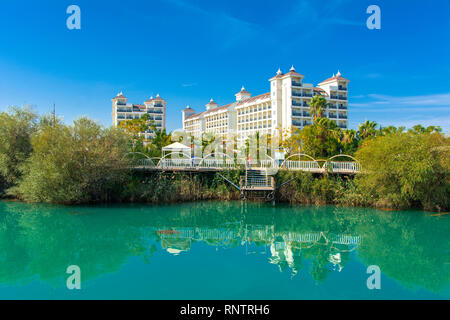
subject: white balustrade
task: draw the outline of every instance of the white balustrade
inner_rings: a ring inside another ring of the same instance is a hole
[[[288,160],[284,162],[285,167],[290,170],[294,170],[311,171],[321,171],[321,169],[318,163],[314,161],[300,161]]]
[[[331,167],[331,171],[333,172],[340,173],[353,173],[360,172],[360,167],[359,163],[355,162],[336,162],[332,161],[330,162],[325,164],[325,168],[327,168]]]
[[[137,167],[158,168],[184,168],[189,169],[193,168],[230,169],[236,168],[241,164],[250,165],[250,167],[256,167],[266,169],[279,167],[279,163],[274,160],[270,160],[250,161],[243,159],[237,159],[237,162],[233,159],[226,159],[204,158],[206,159],[197,158],[189,159],[185,158],[177,159],[171,159],[163,158],[157,164],[151,159],[139,159],[134,161],[134,165]],[[283,162],[283,168],[290,170],[299,170],[303,171],[321,173],[328,170],[335,173],[357,173],[361,172],[361,167],[359,163],[355,161],[342,162],[334,161],[330,161],[321,166],[315,161],[307,161],[287,160]]]

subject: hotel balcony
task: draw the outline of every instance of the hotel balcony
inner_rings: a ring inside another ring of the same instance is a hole
[[[338,90],[345,91],[347,91],[347,88],[343,86],[338,86]]]
[[[347,115],[343,114],[339,114],[339,119],[347,119]]]
[[[343,110],[347,110],[347,106],[345,106],[341,104],[339,104],[339,109]]]
[[[312,93],[308,93],[302,92],[304,93],[298,92],[294,92],[293,90],[292,95],[292,96],[297,97],[311,97],[313,96]]]
[[[302,87],[302,83],[294,81],[292,81],[292,86],[298,87]]]
[[[337,106],[334,104],[329,104],[328,107],[330,109],[337,109]]]
[[[301,117],[302,115],[302,113],[300,112],[292,111],[292,116]]]
[[[117,112],[132,112],[132,109],[130,108],[117,108]]]
[[[328,118],[332,119],[336,119],[337,117],[337,115],[335,114],[329,113]]]
[[[347,100],[347,97],[340,95],[330,95],[330,99],[345,100]]]

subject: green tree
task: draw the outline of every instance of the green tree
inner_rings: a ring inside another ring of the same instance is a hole
[[[366,120],[365,122],[359,125],[358,130],[358,135],[361,140],[367,139],[367,138],[371,137],[375,137],[377,133],[377,128],[376,130],[377,124],[377,123],[373,121]]]
[[[405,130],[405,127],[398,127],[398,128],[394,126],[389,126],[387,127],[381,127],[378,134],[385,135],[393,133],[402,132]]]
[[[167,134],[166,129],[161,130],[163,131],[156,130],[156,126],[152,126],[152,130],[155,132],[154,137],[150,140],[150,144],[148,146],[147,150],[151,157],[161,157],[162,155],[162,148],[172,143],[172,137],[171,133]]]
[[[352,155],[357,150],[358,144],[358,140],[357,133],[355,130],[351,129],[346,129],[348,130],[343,130],[341,131],[340,142],[342,147],[341,150],[343,153]]]
[[[340,130],[335,121],[325,118],[320,118],[313,125],[307,126],[301,131],[300,136],[303,143],[303,148],[304,152],[316,158],[322,157],[323,159],[340,153],[340,146],[339,142]]]
[[[119,128],[123,129],[131,137],[132,145],[132,151],[142,151],[142,148],[144,140],[144,133],[150,128],[155,125],[152,119],[151,121],[149,115],[150,114],[146,113],[139,118],[124,121],[119,124]],[[141,146],[140,150],[136,150],[137,146]]]
[[[315,122],[317,118],[322,118],[322,117],[327,105],[327,102],[325,98],[321,96],[317,95],[310,100],[310,101],[309,105],[310,113],[314,120]]]
[[[18,181],[21,175],[20,167],[28,158],[32,151],[31,136],[36,129],[37,116],[29,107],[24,108],[12,107],[6,112],[0,113],[0,193],[3,194],[6,189],[15,185]]]
[[[429,133],[438,132],[442,132],[442,129],[438,126],[433,126],[423,127],[423,126],[419,124],[414,126],[410,129],[408,131],[412,133]]]
[[[27,201],[36,202],[67,203],[85,203],[93,201],[106,201],[118,196],[117,190],[125,180],[127,173],[125,169],[128,165],[125,157],[128,147],[128,137],[123,131],[117,128],[104,129],[93,121],[86,118],[80,118],[74,122],[73,127],[58,123],[53,126],[43,125],[33,136],[31,142],[34,151],[23,169],[23,176],[18,186],[9,190],[10,194]]]
[[[356,157],[361,162],[364,174],[358,175],[356,182],[362,193],[368,195],[371,200],[371,205],[396,208],[419,207],[429,210],[444,210],[449,208],[450,195],[450,159],[449,155],[450,139],[439,133],[425,133],[400,132],[365,140],[360,148],[356,153]]]

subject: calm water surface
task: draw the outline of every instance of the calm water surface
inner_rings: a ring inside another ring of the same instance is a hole
[[[397,212],[385,212],[377,210],[329,207],[312,207],[233,202],[210,202],[156,206],[142,205],[128,205],[71,207],[44,205],[33,205],[14,202],[0,202],[0,299],[264,299],[450,299],[450,216],[411,211]],[[66,267],[77,264],[81,269],[82,290],[68,290],[66,286]],[[368,265],[377,265],[381,270],[381,290],[369,290],[366,286]]]

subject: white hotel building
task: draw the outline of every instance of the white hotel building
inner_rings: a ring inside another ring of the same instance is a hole
[[[200,137],[203,133],[209,133],[223,135],[233,134],[237,136],[239,142],[243,142],[247,137],[256,133],[274,135],[276,130],[290,134],[293,130],[312,124],[312,120],[309,110],[309,103],[314,95],[320,95],[326,98],[328,105],[324,112],[324,116],[335,121],[340,128],[347,128],[348,89],[349,80],[343,78],[340,72],[321,82],[315,87],[311,84],[303,83],[304,76],[296,72],[293,66],[289,72],[284,74],[279,69],[276,75],[270,79],[270,92],[252,97],[250,93],[246,91],[244,87],[236,95],[236,101],[230,104],[220,106],[212,100],[206,105],[206,111],[197,113],[189,107],[185,108],[182,112],[183,129],[189,134]]]
[[[132,104],[127,102],[128,100],[122,92],[112,99],[112,118],[114,126],[118,126],[121,122],[128,120],[137,119],[145,114],[149,114],[149,119],[152,120],[156,127],[156,131],[162,131],[166,126],[166,101],[159,96],[159,94],[154,98],[152,97],[143,104]],[[152,129],[150,128],[143,133],[146,139],[153,137],[154,133]]]

